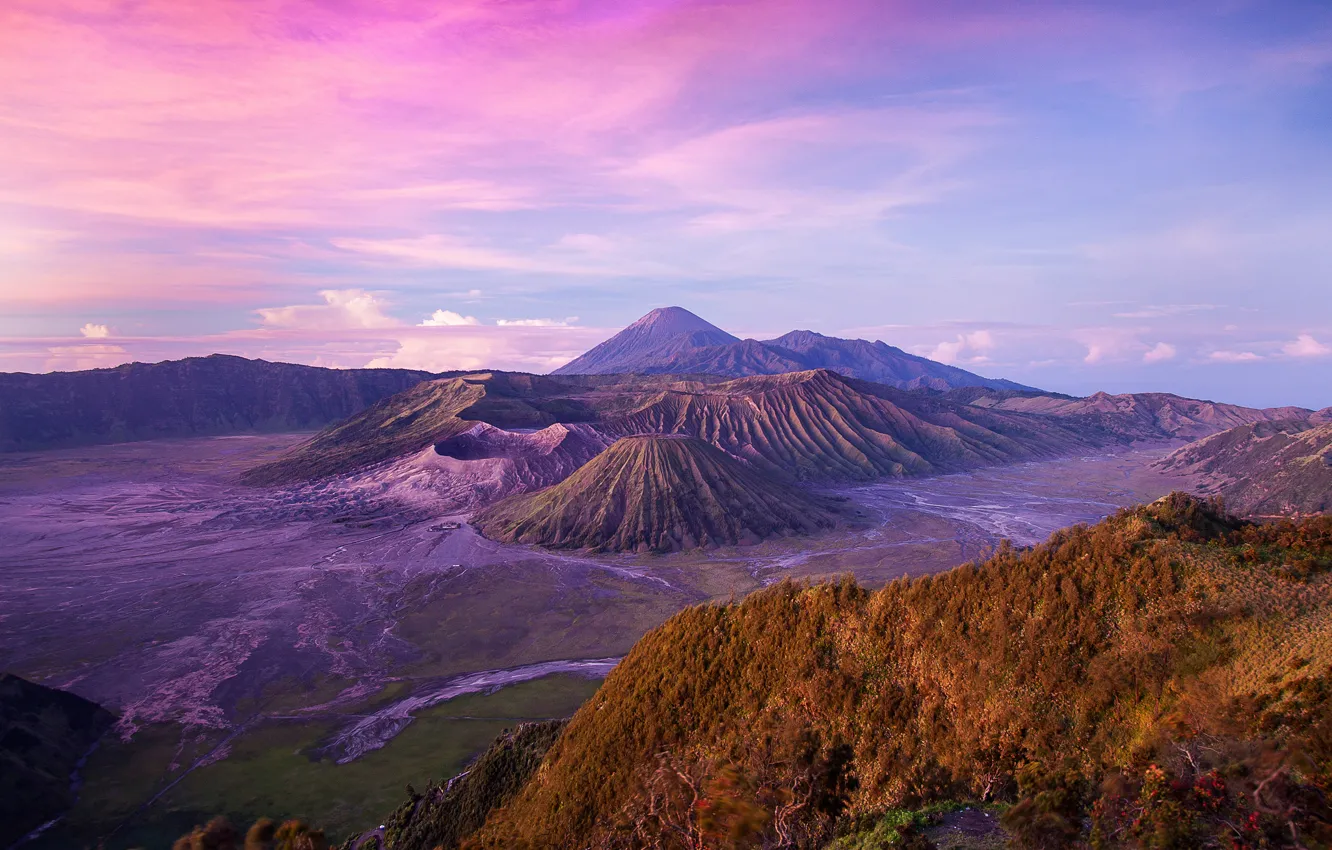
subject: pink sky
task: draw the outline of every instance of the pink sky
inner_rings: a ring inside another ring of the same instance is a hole
[[[551,367],[652,307],[677,302],[739,333],[891,327],[894,343],[977,362],[1009,377],[1068,387],[1151,379],[1177,369],[1263,362],[1321,363],[1332,336],[1330,308],[1283,312],[1250,296],[1255,284],[1303,301],[1327,270],[1328,170],[1316,157],[1328,134],[1291,123],[1325,92],[1332,51],[1332,21],[1313,3],[1127,13],[1120,4],[1022,4],[783,0],[744,2],[338,2],[9,0],[0,11],[0,368],[39,370],[221,351],[340,365]],[[1129,320],[1112,314],[1203,302],[1219,309]],[[421,325],[438,309],[477,317],[475,325]],[[964,354],[973,327],[991,333],[985,353]],[[380,317],[346,311],[361,292]],[[1079,305],[1115,300],[1129,307],[1105,312]]]

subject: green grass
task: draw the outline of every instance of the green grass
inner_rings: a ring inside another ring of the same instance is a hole
[[[423,712],[386,746],[344,766],[314,756],[318,746],[341,724],[330,719],[311,722],[265,721],[231,740],[226,757],[193,771],[149,808],[136,816],[138,808],[180,773],[167,770],[174,760],[186,765],[213,747],[221,736],[211,736],[177,756],[180,730],[166,725],[143,730],[132,742],[107,741],[89,763],[84,791],[63,827],[48,834],[33,850],[95,846],[115,825],[132,818],[128,824],[105,843],[106,850],[167,848],[178,835],[216,814],[224,814],[240,825],[264,816],[281,819],[299,817],[321,825],[334,841],[379,824],[401,801],[407,782],[421,788],[457,773],[505,729],[522,720],[569,716],[598,689],[600,682],[563,674],[508,686],[492,694],[465,695]]]

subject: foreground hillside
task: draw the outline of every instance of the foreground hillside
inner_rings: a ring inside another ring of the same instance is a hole
[[[1222,496],[1229,511],[1247,515],[1276,515],[1294,513],[1320,513],[1332,510],[1332,424],[1305,419],[1245,424],[1185,446],[1158,463],[1161,469],[1202,473],[1205,491]]]
[[[837,522],[831,506],[796,488],[774,480],[698,438],[654,434],[622,438],[558,485],[535,493],[511,497],[481,512],[473,521],[489,537],[507,542],[529,543],[558,548],[590,548],[601,551],[640,551],[665,552],[722,545],[755,543],[767,537],[829,529]]]
[[[1186,847],[1328,846],[1332,828],[1332,518],[1258,526],[1234,521],[1193,498],[1178,495],[1116,515],[1095,527],[1066,529],[1032,551],[1002,550],[986,562],[868,592],[850,582],[810,587],[783,584],[735,604],[688,609],[642,639],[562,733],[532,780],[465,845],[492,848],[625,847],[904,847],[912,809],[951,799],[1016,801],[1003,820],[1021,847],[1057,847],[1085,841],[1101,846]]]
[[[429,376],[424,372],[387,369],[340,370],[214,355],[152,364],[134,363],[113,368],[50,374],[0,373],[0,451],[17,451],[175,437],[316,429],[354,414],[381,399],[411,387]]]

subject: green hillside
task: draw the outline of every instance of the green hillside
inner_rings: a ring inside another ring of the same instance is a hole
[[[481,512],[473,521],[487,536],[501,541],[537,544],[555,548],[591,548],[599,550],[663,552],[738,543],[752,543],[776,535],[811,532],[832,527],[837,521],[830,503],[769,478],[698,438],[649,435],[622,438],[559,484],[538,492],[510,497]]]

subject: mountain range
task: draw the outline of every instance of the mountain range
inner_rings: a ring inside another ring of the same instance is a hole
[[[150,364],[133,363],[106,369],[41,374],[0,373],[0,451],[18,451],[175,437],[309,430],[346,418],[378,400],[421,382],[429,373],[407,370],[377,369],[341,370],[216,355]]]
[[[906,389],[945,389],[974,386],[996,389],[1033,389],[1007,380],[989,378],[908,353],[879,341],[852,340],[830,337],[806,330],[796,330],[772,340],[739,339],[680,307],[666,307],[653,310],[611,338],[552,373],[559,375],[630,373],[691,375],[701,374],[737,377],[827,369],[848,376]]]

